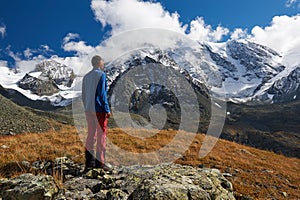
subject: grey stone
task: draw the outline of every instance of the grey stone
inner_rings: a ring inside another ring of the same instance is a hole
[[[32,174],[24,174],[20,176],[9,180],[0,181],[0,195],[3,199],[10,200],[16,199],[29,200],[52,199],[57,192],[58,194],[58,188],[55,183],[53,177],[46,175],[40,175],[36,176]]]

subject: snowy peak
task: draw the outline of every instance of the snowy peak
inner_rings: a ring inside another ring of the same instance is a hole
[[[234,40],[228,42],[226,46],[228,55],[235,60],[236,60],[243,66],[244,66],[246,71],[250,72],[254,72],[258,78],[263,78],[267,76],[271,76],[283,70],[285,68],[280,64],[281,56],[273,50],[269,48],[252,42],[247,41],[239,42]]]
[[[58,92],[60,90],[52,79],[43,79],[33,76],[29,75],[31,74],[27,74],[18,82],[18,86],[23,89],[25,90],[29,90],[34,94],[36,94],[40,96],[45,95],[51,95]]]
[[[53,60],[46,60],[41,63],[37,64],[34,70],[26,74],[22,79],[17,82],[17,85],[21,88],[25,90],[30,90],[34,94],[41,96],[46,95],[52,95],[59,92],[61,88],[70,88],[74,80],[75,76],[73,69],[69,67],[61,64]]]
[[[226,96],[229,101],[238,102],[260,101],[267,102],[278,102],[281,95],[290,94],[294,94],[298,87],[297,78],[298,71],[292,70],[290,66],[284,66],[282,63],[282,56],[275,51],[265,46],[245,40],[238,41],[232,40],[228,42],[216,44],[212,43],[199,44],[198,48],[186,47],[179,47],[171,49],[145,49],[139,50],[122,59],[110,64],[107,69],[109,84],[113,83],[115,80],[132,67],[149,63],[159,63],[177,70],[183,74],[188,74],[187,78],[191,80],[196,85],[206,84],[210,88],[214,87],[226,92]],[[291,98],[284,100],[292,100],[296,97]]]
[[[51,79],[58,85],[62,85],[67,87],[71,87],[72,84],[75,77],[75,75],[72,68],[57,62],[53,60],[46,60],[41,63],[36,65],[35,70],[34,68],[33,72],[41,72],[39,76],[40,79]]]

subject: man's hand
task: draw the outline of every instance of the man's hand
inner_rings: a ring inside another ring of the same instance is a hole
[[[109,112],[110,113],[106,113],[106,118],[110,118],[111,117],[111,113]]]

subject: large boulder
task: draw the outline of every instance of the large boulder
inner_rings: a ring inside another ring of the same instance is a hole
[[[1,180],[0,183],[0,197],[5,200],[39,200],[43,199],[48,200],[53,199],[54,195],[58,193],[58,188],[52,176],[46,175],[40,175],[36,176],[32,174],[24,174],[20,176],[12,179],[6,180]]]
[[[195,199],[234,199],[232,191],[233,190],[232,185],[228,180],[224,178],[220,171],[216,169],[203,169],[186,166],[171,164],[162,164],[162,165],[143,167],[133,167],[127,172],[128,176],[125,177],[126,182],[123,186],[125,191],[133,190],[130,194],[128,199],[148,199],[152,200],[161,199],[184,199],[188,200]]]

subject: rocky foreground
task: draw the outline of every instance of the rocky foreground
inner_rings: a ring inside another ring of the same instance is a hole
[[[144,199],[151,200],[162,199],[178,199],[182,200],[217,199],[223,200],[230,199],[234,199],[232,185],[219,170],[215,169],[201,168],[197,168],[170,163],[153,166],[142,166],[138,165],[132,166],[123,166],[119,167],[113,166],[112,172],[106,172],[101,169],[92,169],[86,173],[82,173],[83,166],[75,163],[70,159],[63,157],[50,162],[37,162],[33,163],[23,162],[22,165],[32,172],[44,171],[46,174],[35,173],[36,175],[32,173],[23,174],[17,177],[9,179],[0,179],[0,199],[7,200],[17,199],[28,200],[53,199],[63,200],[64,199],[93,199],[97,200],[106,199],[128,199],[137,200]]]

